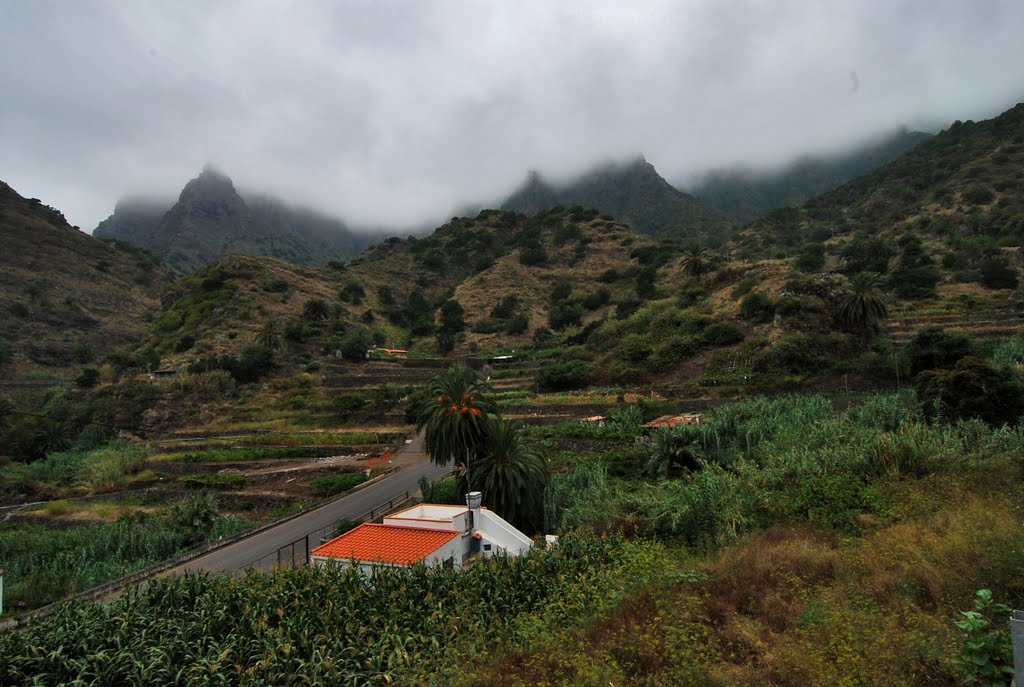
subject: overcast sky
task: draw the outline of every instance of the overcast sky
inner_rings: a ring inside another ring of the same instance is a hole
[[[530,167],[561,178],[604,160],[643,154],[670,180],[678,183],[699,170],[739,163],[775,165],[802,153],[837,149],[902,125],[945,125],[956,119],[985,119],[1024,99],[1024,3],[1020,0],[815,0],[638,2],[515,1],[119,0],[0,0],[0,180],[65,212],[69,220],[90,232],[122,196],[139,192],[173,196],[208,161],[229,175],[240,188],[269,191],[359,223],[401,226],[443,219],[461,205],[500,199],[521,182]]]

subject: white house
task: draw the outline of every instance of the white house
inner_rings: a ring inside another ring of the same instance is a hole
[[[382,524],[365,523],[312,550],[311,561],[323,565],[331,561],[357,564],[367,573],[378,566],[399,566],[422,562],[429,567],[438,566],[449,560],[460,566],[468,565],[476,558],[487,558],[501,552],[515,556],[527,551],[533,542],[504,519],[481,505],[481,492],[471,492],[466,496],[467,506],[420,504],[385,517]]]

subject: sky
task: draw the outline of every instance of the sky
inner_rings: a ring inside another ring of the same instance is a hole
[[[704,170],[739,164],[771,168],[803,154],[841,150],[900,127],[942,129],[954,120],[987,119],[1024,99],[1024,3],[1019,0],[615,0],[295,0],[0,0],[0,180],[63,211],[70,222],[90,232],[122,197],[141,194],[172,198],[208,162],[230,176],[238,188],[267,192],[365,226],[405,227],[443,220],[461,206],[500,203],[534,168],[553,180],[565,179],[596,164],[643,155],[669,180],[679,185]]]

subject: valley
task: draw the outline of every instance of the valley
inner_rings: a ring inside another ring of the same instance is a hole
[[[163,211],[121,205],[97,239],[70,226],[58,211],[0,186],[0,231],[24,259],[6,258],[0,292],[3,333],[0,417],[0,554],[4,619],[20,627],[0,632],[0,683],[119,683],[543,685],[954,684],[970,677],[971,637],[954,623],[972,606],[986,622],[1023,597],[1021,499],[1024,399],[1024,296],[1020,287],[1024,104],[990,121],[959,123],[798,207],[782,207],[742,226],[670,187],[644,160],[557,189],[535,176],[503,207],[449,220],[429,235],[381,238],[357,255],[299,246],[296,235],[255,219],[268,208],[238,194],[229,178],[207,169]],[[309,541],[294,566],[268,531],[332,503],[347,514],[295,525],[295,542],[314,531],[317,544],[412,500],[459,505],[469,484],[479,484],[486,504],[537,542],[529,555],[473,559],[472,565],[385,567],[368,584],[356,568],[304,565]],[[74,595],[163,563],[147,583],[98,604]],[[1008,641],[993,630],[992,665],[1006,666]]]

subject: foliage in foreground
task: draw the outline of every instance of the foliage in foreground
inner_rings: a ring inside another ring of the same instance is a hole
[[[92,524],[56,529],[40,525],[0,524],[0,549],[3,553],[5,609],[41,606],[168,559],[204,541],[211,541],[249,527],[252,523],[235,517],[218,517],[208,495],[198,495],[172,504],[168,517],[142,514],[127,515],[112,523]]]
[[[355,569],[312,566],[266,574],[254,573],[242,578],[193,576],[159,581],[110,605],[71,605],[21,631],[0,635],[0,684],[50,684],[80,680],[110,684],[156,685],[209,683],[228,684],[448,684],[461,670],[461,662],[511,637],[540,636],[595,609],[594,595],[613,603],[629,585],[642,579],[661,558],[656,546],[614,538],[566,537],[556,548],[513,559],[498,558],[465,571],[417,567],[379,570],[370,583]]]

